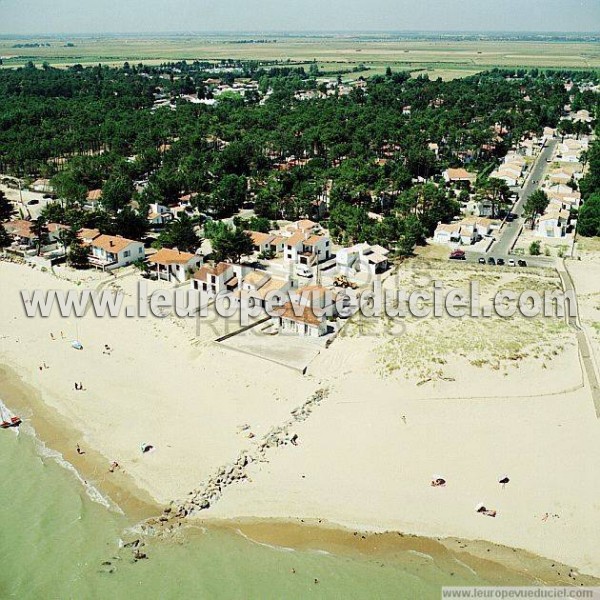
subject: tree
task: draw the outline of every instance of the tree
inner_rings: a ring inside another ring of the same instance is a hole
[[[180,250],[195,253],[203,241],[198,236],[195,231],[194,225],[190,218],[187,214],[183,213],[178,220],[173,221],[166,226],[164,230],[159,236],[158,240],[161,246],[172,248],[177,248]]]
[[[58,197],[70,205],[76,203],[81,203],[86,199],[87,193],[87,188],[78,181],[74,173],[70,171],[63,171],[52,178],[52,184]]]
[[[109,178],[102,188],[102,193],[101,202],[104,208],[112,213],[116,213],[127,206],[131,200],[134,190],[132,182],[123,175]]]
[[[131,207],[127,206],[118,213],[114,220],[113,226],[115,233],[129,239],[140,240],[145,236],[149,228],[149,223],[147,218],[140,214],[134,211]]]
[[[6,247],[10,245],[12,241],[10,236],[8,234],[3,224],[1,222],[0,225],[0,247]]]
[[[535,256],[539,256],[541,253],[541,241],[537,240],[531,243],[529,247],[529,251],[530,255]]]
[[[253,244],[251,236],[242,229],[235,227],[226,227],[221,229],[211,241],[213,252],[217,261],[231,261],[235,263],[239,263],[242,257],[253,253]]]
[[[89,253],[90,255],[89,247],[85,246],[77,237],[69,246],[68,259],[68,264],[74,268],[79,269],[83,269],[89,267]]]
[[[49,233],[47,225],[47,221],[41,216],[35,221],[32,221],[32,225],[31,230],[35,237],[35,241],[38,257],[41,253],[41,249],[48,244],[49,240]]]
[[[539,188],[528,197],[524,205],[524,213],[527,219],[531,219],[531,229],[534,229],[536,217],[544,213],[549,203],[549,199],[546,193]]]
[[[510,189],[504,180],[494,178],[488,178],[483,180],[480,184],[478,192],[479,196],[490,200],[492,209],[492,217],[494,217],[508,205],[508,199],[510,195]]]
[[[60,228],[57,235],[59,241],[64,248],[65,252],[70,245],[77,240],[77,234],[73,229],[69,228]]]
[[[3,191],[0,191],[0,222],[5,221],[9,219],[13,211],[12,205],[11,204],[6,197]]]
[[[600,192],[589,197],[580,209],[578,214],[577,229],[578,233],[583,236],[600,236]]]

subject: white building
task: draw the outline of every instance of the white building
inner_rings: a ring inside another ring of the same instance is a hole
[[[204,265],[193,276],[191,280],[191,288],[203,292],[213,297],[222,292],[227,291],[234,292],[238,287],[242,279],[251,269],[245,265],[235,265],[231,263],[221,262],[214,266]]]
[[[124,238],[120,236],[99,235],[90,241],[91,254],[89,260],[90,264],[106,269],[110,270],[128,265],[138,260],[145,259],[144,246],[141,242]]]
[[[345,276],[353,276],[359,273],[363,273],[373,275],[384,272],[388,269],[389,263],[388,258],[389,250],[377,245],[372,246],[366,243],[361,243],[348,248],[343,248],[336,253],[336,264],[338,273]]]
[[[435,230],[433,240],[435,243],[446,244],[460,241],[460,231],[461,229],[460,224],[456,223],[447,224],[439,223]]]
[[[329,236],[306,233],[308,232],[298,231],[284,241],[284,261],[289,263],[310,266],[326,261],[331,257],[331,249]]]
[[[148,259],[148,262],[156,267],[156,273],[158,278],[168,281],[174,281],[182,283],[188,280],[198,268],[202,265],[203,259],[201,255],[184,252],[174,249],[162,248]]]
[[[539,218],[536,235],[540,237],[553,238],[565,237],[569,216],[569,212],[565,210],[558,210],[553,207]]]

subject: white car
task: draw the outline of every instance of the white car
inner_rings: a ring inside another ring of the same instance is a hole
[[[516,265],[515,260],[513,259],[509,259],[507,263],[509,267],[515,267]]]
[[[313,276],[313,272],[311,268],[305,265],[301,264],[297,264],[295,267],[295,271],[297,275],[303,277],[312,278]]]

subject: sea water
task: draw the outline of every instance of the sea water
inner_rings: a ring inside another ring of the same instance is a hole
[[[449,580],[449,574],[440,570],[428,555],[406,564],[380,558],[336,555],[316,549],[312,551],[276,547],[257,543],[233,532],[198,528],[174,539],[150,541],[143,549],[150,558],[134,562],[130,550],[119,547],[119,542],[135,524],[115,508],[97,491],[85,484],[74,469],[24,430],[0,430],[0,598],[37,599],[137,599],[205,598],[209,599],[356,598],[440,598],[440,587]],[[453,584],[483,584],[476,573],[467,580],[462,575]]]

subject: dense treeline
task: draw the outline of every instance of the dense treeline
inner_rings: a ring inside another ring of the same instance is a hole
[[[215,217],[230,216],[251,199],[259,216],[270,218],[319,217],[318,201],[328,194],[331,231],[338,239],[379,241],[407,246],[431,232],[437,221],[451,217],[459,209],[444,187],[432,185],[445,167],[464,165],[487,172],[520,136],[556,125],[569,98],[564,86],[565,77],[592,79],[593,74],[511,71],[498,70],[448,82],[392,72],[369,79],[367,91],[357,86],[347,95],[335,94],[302,101],[294,98],[296,90],[326,90],[316,79],[317,68],[279,67],[266,68],[256,63],[235,66],[219,78],[231,81],[238,75],[257,79],[262,94],[249,93],[244,97],[221,97],[216,107],[189,103],[180,97],[181,93],[211,94],[207,63],[180,63],[155,67],[138,66],[55,69],[32,67],[0,71],[0,171],[30,177],[51,176],[61,197],[74,209],[84,200],[87,190],[102,188],[105,213],[93,217],[113,230],[135,220],[152,202],[173,203],[183,194],[192,194],[196,208]],[[596,110],[597,96],[574,88],[574,105]],[[156,93],[172,99],[177,108],[152,109]],[[141,193],[134,193],[133,180],[149,182]],[[133,197],[140,212],[124,211]],[[430,148],[429,143],[438,144],[439,157]],[[368,217],[370,212],[380,213],[384,220]],[[272,92],[261,102],[261,97],[268,89]]]

